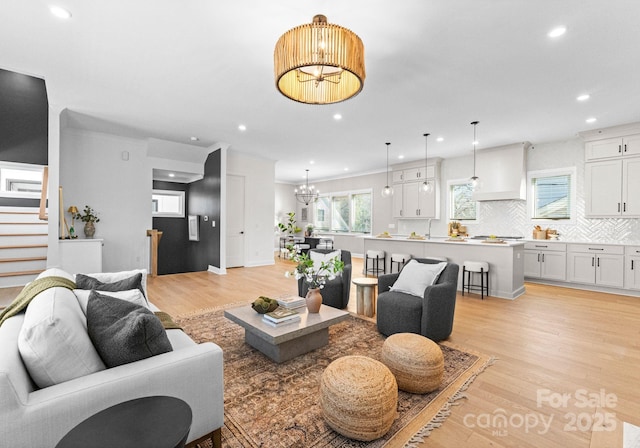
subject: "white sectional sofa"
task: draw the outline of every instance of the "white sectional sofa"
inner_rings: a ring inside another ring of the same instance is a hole
[[[137,361],[102,370],[42,388],[36,386],[24,362],[18,346],[21,329],[26,319],[24,311],[4,322],[0,327],[0,445],[8,447],[41,448],[53,448],[67,432],[89,416],[118,403],[145,396],[162,395],[177,397],[188,403],[192,410],[193,420],[187,446],[211,437],[216,447],[220,442],[220,429],[223,425],[223,356],[221,348],[212,343],[195,344],[182,330],[172,329],[166,331],[173,350],[168,352]],[[75,294],[70,289],[55,286],[39,294],[66,296]],[[150,309],[157,310],[151,303]]]

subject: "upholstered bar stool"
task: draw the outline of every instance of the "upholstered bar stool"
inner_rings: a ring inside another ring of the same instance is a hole
[[[317,249],[327,249],[332,250],[334,247],[334,241],[332,237],[321,237],[319,240],[318,244],[316,246]]]
[[[381,250],[367,250],[365,256],[365,276],[368,276],[369,273],[377,277],[381,274],[385,274],[386,270],[386,252]],[[371,260],[371,267],[369,267],[369,263]]]
[[[293,240],[294,245],[296,253],[299,254],[303,252],[307,253],[310,248],[310,244],[305,243],[305,238],[303,237],[294,237]]]
[[[411,254],[401,253],[394,253],[391,255],[390,262],[390,273],[393,273],[394,263],[397,263],[397,271],[395,272],[400,272],[400,271],[404,265],[405,264],[412,258]]]
[[[465,261],[463,265],[462,288],[462,294],[463,296],[466,289],[470,294],[471,290],[480,291],[482,300],[484,298],[484,294],[489,295],[489,263],[482,261]],[[480,284],[475,283],[471,283],[472,278],[472,274],[479,274],[480,278]]]

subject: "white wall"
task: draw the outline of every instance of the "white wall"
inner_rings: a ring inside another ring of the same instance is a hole
[[[103,256],[103,268],[105,272],[139,268],[149,268],[149,239],[146,235],[146,230],[152,228],[152,219],[150,209],[150,202],[152,187],[152,169],[146,156],[147,141],[89,131],[63,128],[60,155],[60,184],[63,188],[65,211],[71,205],[76,205],[81,211],[86,204],[97,210],[100,220],[96,225],[95,238],[104,239]],[[80,238],[84,237],[82,222],[76,222],[76,227]],[[122,151],[127,151],[129,155],[128,161],[122,160]],[[65,214],[70,225],[70,216]]]
[[[254,158],[230,149],[227,154],[227,174],[245,177],[245,193],[246,197],[244,215],[245,213],[245,266],[256,266],[274,264],[274,244],[275,176],[275,165],[273,161]],[[227,204],[227,213],[233,213],[233,204]]]

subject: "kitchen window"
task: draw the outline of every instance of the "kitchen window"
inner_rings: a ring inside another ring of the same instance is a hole
[[[473,188],[470,181],[466,180],[462,181],[448,181],[450,211],[449,216],[450,220],[467,221],[477,219],[477,202],[472,198]]]
[[[326,195],[320,196],[314,204],[314,225],[317,230],[322,231],[370,233],[371,229],[372,203],[372,194],[370,189],[364,191],[360,191],[333,193]]]
[[[575,216],[575,168],[564,168],[560,169],[533,171],[528,173],[529,197],[529,215],[532,220],[573,220]]]

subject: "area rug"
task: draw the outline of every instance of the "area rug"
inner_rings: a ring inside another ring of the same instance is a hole
[[[375,323],[352,315],[345,321],[329,327],[329,345],[278,365],[244,342],[244,329],[223,317],[223,309],[217,309],[175,319],[197,343],[212,341],[222,348],[224,355],[224,403],[225,425],[222,431],[222,446],[228,448],[267,447],[311,447],[350,448],[369,447],[373,448],[414,447],[435,428],[441,425],[449,414],[449,407],[465,396],[463,392],[478,374],[492,363],[492,358],[441,342],[445,363],[445,372],[442,386],[431,394],[419,395],[398,391],[398,416],[389,432],[383,437],[371,442],[361,442],[348,439],[336,433],[325,424],[318,401],[319,381],[324,370],[333,360],[346,355],[363,355],[379,360],[384,337],[377,330]]]

